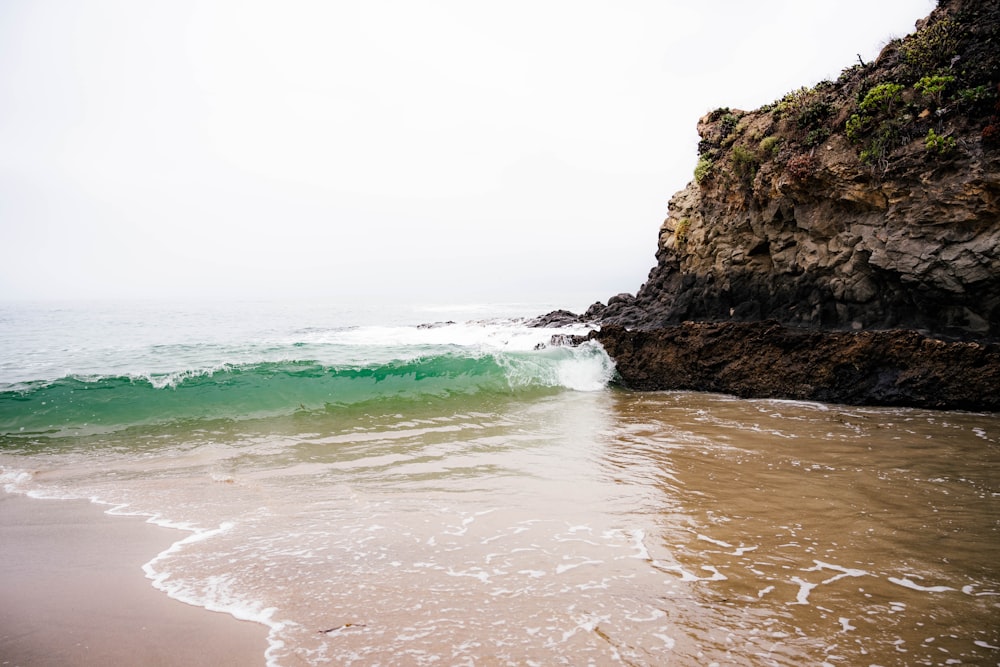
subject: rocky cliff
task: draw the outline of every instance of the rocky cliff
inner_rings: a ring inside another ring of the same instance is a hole
[[[716,109],[698,121],[699,153],[693,181],[669,201],[667,218],[660,229],[655,266],[636,295],[620,295],[590,308],[583,319],[647,330],[685,321],[755,321],[770,319],[793,326],[838,330],[913,328],[936,336],[985,340],[1000,340],[1000,23],[999,0],[944,0],[907,38],[889,43],[874,63],[858,63],[844,70],[838,79],[799,90],[754,111]]]
[[[909,37],[888,44],[874,63],[858,63],[844,70],[838,79],[795,91],[755,111],[716,109],[698,121],[699,153],[693,181],[669,201],[667,218],[660,229],[655,264],[639,291],[594,304],[581,316],[560,310],[538,319],[538,325],[587,320],[603,326],[589,337],[600,341],[615,360],[622,384],[635,390],[676,389],[724,392],[746,397],[782,397],[850,403],[1000,410],[1000,231],[1000,0],[943,0]]]

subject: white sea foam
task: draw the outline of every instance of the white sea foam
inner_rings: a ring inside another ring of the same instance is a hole
[[[612,360],[601,349],[600,354],[591,353],[584,347],[584,354],[576,354],[568,360],[562,361],[558,364],[558,375],[559,385],[579,391],[597,391],[605,388],[613,376],[615,368]]]
[[[651,560],[650,554],[645,544],[645,539],[646,535],[644,530],[636,529],[629,532],[633,540],[633,545],[637,552],[633,557],[638,559],[647,561]]]
[[[698,534],[697,539],[711,543],[724,548],[733,548],[733,545],[726,542],[714,539],[709,537],[702,534]]]
[[[814,567],[801,570],[807,572],[814,571],[831,570],[840,572],[840,574],[836,575],[821,582],[823,584],[828,584],[848,576],[853,577],[859,577],[869,575],[867,571],[855,568],[846,568],[838,565],[832,564],[817,560],[814,560]]]
[[[530,353],[493,353],[494,357],[504,370],[509,384],[512,388],[534,386],[562,387],[578,391],[592,392],[604,389],[614,376],[615,366],[613,361],[598,343],[591,341],[576,347],[562,347]]]
[[[809,596],[812,590],[816,588],[819,584],[806,581],[801,578],[796,576],[791,578],[791,582],[797,584],[799,587],[796,597],[796,601],[787,603],[788,604],[809,605]]]
[[[910,579],[905,577],[901,578],[893,577],[889,577],[888,580],[892,583],[917,591],[928,592],[943,592],[952,591],[957,590],[951,587],[942,585],[934,586],[923,586],[914,582]]]
[[[170,557],[192,544],[207,540],[232,530],[236,524],[227,521],[212,529],[201,529],[189,524],[173,522],[155,516],[148,518],[149,522],[164,527],[178,529],[191,532],[188,536],[176,542],[143,565],[143,570],[154,587],[176,600],[212,611],[228,614],[238,619],[259,623],[269,628],[269,647],[265,653],[268,667],[276,665],[276,657],[285,644],[278,637],[287,625],[274,619],[275,609],[250,600],[246,600],[233,590],[234,582],[230,576],[211,576],[200,579],[196,584],[173,577],[166,565]],[[110,509],[109,514],[130,515],[124,505]]]
[[[305,337],[308,342],[329,345],[397,348],[401,347],[442,346],[452,346],[512,351],[530,351],[548,345],[553,335],[585,335],[593,327],[581,325],[562,328],[540,328],[527,326],[522,320],[483,320],[466,322],[449,322],[415,326],[367,326],[318,332],[313,332]]]
[[[561,564],[556,567],[556,574],[561,574],[585,565],[601,565],[604,561],[601,560],[585,559],[578,562],[572,563]]]
[[[665,617],[667,613],[662,610],[655,608],[651,610],[649,617],[639,617],[632,615],[626,616],[627,619],[633,622],[653,622]]]
[[[678,564],[669,565],[660,561],[653,561],[649,564],[658,569],[664,571],[677,573],[680,577],[680,581],[723,581],[729,579],[719,571],[716,566],[708,565],[704,565],[699,569],[712,573],[710,577],[700,577],[688,571],[682,566]]]
[[[22,492],[24,485],[31,481],[33,476],[28,471],[17,469],[0,468],[0,483],[6,493],[14,494]]]

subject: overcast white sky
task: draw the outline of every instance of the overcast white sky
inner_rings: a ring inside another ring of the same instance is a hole
[[[774,0],[526,1],[114,0],[3,0],[0,4],[0,299],[126,297],[328,297],[334,300],[534,300],[537,296],[574,292],[588,295],[580,305],[640,287],[653,263],[658,229],[672,194],[689,182],[696,159],[696,119],[717,106],[751,109],[772,101],[790,90],[836,76],[860,54],[869,61],[891,37],[906,35],[934,6],[934,0]]]

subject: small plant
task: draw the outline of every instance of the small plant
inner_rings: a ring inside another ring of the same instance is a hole
[[[804,153],[795,156],[788,160],[786,166],[786,170],[791,176],[797,180],[804,180],[813,175],[817,169],[818,163],[817,159],[810,153]]]
[[[987,119],[987,124],[981,132],[981,136],[984,146],[993,147],[1000,145],[1000,100],[994,105],[994,114]]]
[[[894,104],[898,103],[902,98],[903,85],[889,82],[877,85],[869,90],[858,106],[863,116],[891,115]]]
[[[902,133],[899,124],[890,120],[882,122],[871,135],[867,144],[860,154],[861,161],[872,166],[879,165],[884,170],[888,168],[888,155],[902,143]]]
[[[772,135],[761,140],[758,146],[760,153],[765,157],[772,157],[776,155],[780,148],[781,138]]]
[[[755,175],[759,164],[759,160],[755,153],[745,147],[740,145],[735,145],[732,150],[732,160],[734,168],[737,174],[750,181]]]
[[[945,89],[955,81],[955,77],[948,75],[931,75],[920,78],[914,85],[915,90],[928,100],[935,107],[940,106]]]
[[[805,139],[805,144],[810,147],[816,146],[823,143],[830,136],[831,132],[827,127],[820,127],[812,130],[808,133]]]
[[[830,103],[820,100],[815,100],[804,105],[798,115],[796,121],[797,126],[801,129],[811,129],[815,128],[827,118],[832,112],[833,108]]]
[[[1000,122],[992,123],[988,125],[982,130],[981,137],[984,144],[988,146],[1000,146]]]
[[[685,243],[687,239],[687,235],[690,225],[690,218],[682,218],[677,224],[675,231],[675,238],[678,243],[681,244]]]
[[[907,115],[897,118],[893,113],[895,106],[901,103],[904,86],[889,81],[872,87],[859,102],[858,113],[852,114],[846,122],[845,131],[848,139],[863,146],[860,155],[862,162],[872,165],[880,164],[884,169],[888,169],[888,155],[902,143],[903,127],[908,120]]]
[[[711,175],[713,167],[713,162],[709,157],[702,156],[699,160],[694,171],[694,176],[697,183],[701,184]]]
[[[739,119],[737,116],[731,113],[727,113],[721,117],[721,122],[720,129],[723,137],[728,137],[735,129],[738,123]]]
[[[813,90],[806,87],[802,87],[794,91],[789,92],[780,100],[773,105],[775,117],[779,118],[787,114],[798,111],[812,94]]]
[[[950,65],[950,60],[957,48],[958,42],[959,24],[949,17],[926,26],[909,37],[901,46],[901,52],[905,60],[918,74],[929,73],[939,68]]]
[[[847,139],[856,144],[862,140],[865,129],[865,124],[864,120],[860,114],[852,114],[847,121],[845,127]]]
[[[710,112],[708,116],[708,122],[713,123],[721,119],[725,115],[730,113],[730,108],[726,107],[720,107]]]
[[[961,90],[957,92],[954,98],[963,106],[971,108],[984,107],[988,106],[994,99],[994,91],[991,86],[984,85],[980,85],[975,87]]]
[[[954,151],[957,146],[956,140],[953,136],[947,135],[938,135],[931,127],[925,139],[925,146],[928,152],[940,156],[944,156]]]
[[[849,81],[865,69],[866,65],[862,63],[860,64],[855,64],[842,70],[841,74],[838,76],[837,83],[843,84]]]

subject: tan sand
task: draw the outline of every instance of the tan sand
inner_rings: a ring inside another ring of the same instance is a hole
[[[57,665],[92,666],[129,665],[240,666],[265,664],[267,627],[175,601],[156,589],[144,575],[142,565],[185,534],[146,523],[140,518],[107,516],[100,507],[85,501],[40,500],[0,493],[0,665],[40,666]]]

